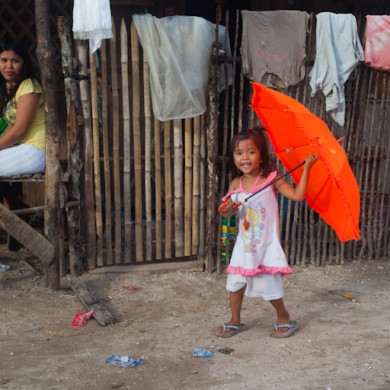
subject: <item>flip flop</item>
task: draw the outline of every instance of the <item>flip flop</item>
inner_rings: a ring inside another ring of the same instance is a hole
[[[226,325],[225,322],[222,326],[224,332],[227,329],[231,329],[233,330],[227,333],[221,333],[217,331],[215,334],[218,337],[226,338],[231,337],[239,333],[249,329],[249,326],[248,326],[244,324],[240,324],[239,326],[231,325]]]
[[[271,337],[276,338],[284,338],[289,337],[295,333],[298,329],[299,327],[296,321],[291,321],[287,324],[276,324],[273,326],[275,330],[276,331],[277,331],[281,328],[288,328],[288,331],[287,331],[283,333],[271,333]]]

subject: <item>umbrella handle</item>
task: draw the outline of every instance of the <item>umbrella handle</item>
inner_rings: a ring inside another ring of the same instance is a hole
[[[246,202],[252,197],[256,195],[265,189],[274,184],[278,181],[285,177],[300,167],[304,165],[306,161],[304,160],[303,162],[293,168],[289,171],[283,175],[273,180],[267,185],[259,190],[255,192],[246,198],[245,199],[242,203]]]
[[[224,215],[224,210],[228,205],[230,201],[229,199],[227,200],[218,207],[218,212]],[[239,202],[235,204],[234,207],[236,210],[242,203],[243,202]]]

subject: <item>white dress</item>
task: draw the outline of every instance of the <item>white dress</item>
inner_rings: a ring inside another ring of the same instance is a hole
[[[272,172],[261,186],[257,184],[261,176],[255,182],[252,189],[248,192],[243,189],[241,180],[239,188],[227,194],[222,200],[226,200],[230,196],[234,202],[244,202],[237,211],[238,223],[238,233],[229,265],[226,271],[228,275],[227,289],[234,292],[246,285],[245,295],[250,296],[262,296],[265,300],[277,299],[283,297],[283,290],[281,277],[290,275],[293,271],[288,265],[286,257],[279,240],[279,221],[277,197],[272,186],[266,188],[245,202],[246,198],[271,182],[277,176],[277,172]],[[245,217],[249,224],[246,229],[244,226]]]

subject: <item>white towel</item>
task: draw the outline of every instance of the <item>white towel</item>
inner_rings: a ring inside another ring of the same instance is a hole
[[[72,28],[75,39],[84,39],[89,41],[90,52],[92,53],[100,48],[102,39],[112,39],[112,28],[110,4],[110,0],[74,0],[73,17],[73,28]]]
[[[363,48],[358,37],[356,19],[354,15],[350,14],[337,14],[324,12],[317,15],[316,40],[316,56],[313,68],[309,75],[312,92],[313,97],[319,88],[322,90],[326,98],[326,111],[330,112],[333,119],[342,127],[345,121],[345,96],[344,85],[352,72],[364,58]]]

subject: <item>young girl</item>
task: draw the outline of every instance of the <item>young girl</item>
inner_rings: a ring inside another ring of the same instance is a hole
[[[217,328],[216,335],[220,337],[230,337],[248,329],[247,325],[241,323],[241,307],[244,294],[249,297],[261,297],[270,302],[276,311],[277,318],[271,337],[289,337],[298,329],[298,325],[295,321],[291,321],[290,316],[283,303],[283,292],[282,277],[287,276],[292,273],[279,240],[278,204],[276,190],[284,196],[294,201],[303,201],[308,182],[311,168],[317,160],[316,154],[311,154],[306,157],[302,175],[299,183],[295,188],[285,181],[281,179],[244,202],[247,197],[272,182],[278,175],[269,153],[266,139],[263,130],[258,132],[251,129],[240,132],[232,138],[230,146],[230,159],[234,178],[230,185],[228,194],[221,200],[227,205],[219,210],[220,214],[227,217],[237,214],[239,221],[238,235],[227,271],[228,275],[226,287],[230,294],[231,320]]]

